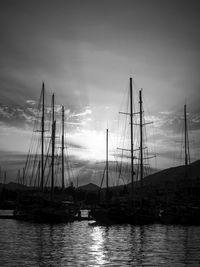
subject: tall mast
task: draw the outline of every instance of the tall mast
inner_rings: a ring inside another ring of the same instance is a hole
[[[108,186],[109,188],[108,179],[108,129],[106,129],[106,193],[108,198]]]
[[[188,174],[188,164],[190,164],[190,159],[189,144],[188,129],[187,122],[187,118],[186,103],[184,106],[184,126],[185,130],[184,128],[185,142],[185,175],[187,178]]]
[[[64,115],[64,106],[62,106],[62,189],[63,191],[65,186],[64,181],[64,118],[65,120]]]
[[[134,170],[133,153],[133,104],[132,87],[132,78],[130,78],[130,124],[131,140],[131,185],[132,195],[133,197],[134,183]]]
[[[38,181],[37,185],[39,188],[40,176],[40,169],[41,171],[40,164],[40,160],[38,163]]]
[[[52,170],[51,185],[51,191],[53,195],[54,185],[54,160],[55,144],[55,125],[56,123],[54,119],[54,93],[52,96]]]
[[[42,122],[41,137],[42,140],[41,141],[42,145],[41,143],[41,183],[40,187],[41,185],[41,190],[43,190],[44,182],[44,90],[45,90],[44,86],[44,82],[43,81],[42,88]]]
[[[20,170],[18,168],[18,184],[22,183],[20,181]]]
[[[143,104],[142,99],[142,90],[139,91],[139,96],[140,112],[140,178],[141,194],[141,201],[142,199],[142,195],[143,191],[142,193],[143,185],[143,117],[142,102]]]
[[[187,151],[188,153],[187,148],[187,116],[186,118],[187,114],[186,109],[186,103],[184,106],[184,126],[185,130],[184,128],[185,143],[185,166],[189,165],[188,164],[188,156]]]

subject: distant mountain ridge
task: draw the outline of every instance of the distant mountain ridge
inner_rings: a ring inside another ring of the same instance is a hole
[[[91,183],[78,187],[79,190],[90,191],[97,191],[101,188],[95,184]]]
[[[198,160],[188,165],[187,170],[187,177],[186,174],[186,169],[185,165],[183,165],[175,167],[168,168],[157,172],[147,176],[144,178],[143,183],[146,186],[151,185],[151,186],[164,184],[168,182],[177,182],[184,178],[190,179],[194,179],[199,178],[200,180],[200,160]],[[28,189],[28,187],[24,185],[19,184],[12,182],[9,183],[4,185],[5,184],[0,183],[0,191],[4,188],[6,189],[15,191],[16,190],[24,190]],[[82,185],[78,187],[78,189],[86,191],[97,191],[101,188],[100,187],[94,183],[87,183],[89,184]],[[110,187],[113,188],[123,188],[123,185],[120,185],[116,187]],[[130,183],[126,186],[131,187]],[[139,183],[139,181],[134,183]]]
[[[200,178],[200,160],[198,160],[194,162],[187,166],[187,171],[185,165],[183,165],[162,170],[156,173],[150,175],[144,178],[144,183],[145,185],[152,184],[157,184],[161,183],[170,182],[176,181],[177,182],[187,176],[189,180],[190,179]]]
[[[184,178],[190,180],[196,179],[200,179],[200,160],[198,160],[194,162],[187,166],[187,172],[186,170],[186,166],[184,165],[169,168],[165,169],[144,177],[143,181],[143,185],[146,186],[155,186],[164,185],[167,183],[173,182],[177,183],[178,182]],[[123,185],[121,185],[116,187],[112,187],[113,189],[122,188],[123,188]],[[130,183],[126,185],[130,190],[131,186],[131,183]],[[140,182],[141,181],[136,181],[135,184],[139,186]]]

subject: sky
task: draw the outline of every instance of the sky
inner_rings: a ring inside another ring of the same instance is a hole
[[[156,155],[155,165],[151,168],[162,169],[183,163],[182,153],[183,149],[183,105],[187,104],[191,159],[199,159],[200,149],[200,82],[199,78],[200,62],[200,37],[199,33],[200,19],[200,4],[198,0],[179,1],[175,0],[144,0],[108,1],[86,0],[82,1],[22,0],[0,0],[0,148],[1,170],[16,171],[23,166],[23,160],[29,149],[36,109],[43,81],[44,80],[48,103],[54,91],[57,106],[64,105],[66,113],[66,123],[68,143],[75,162],[84,162],[81,167],[92,182],[96,178],[96,161],[103,161],[105,156],[105,130],[109,127],[111,160],[117,146],[119,123],[125,120],[120,118],[118,112],[125,108],[125,97],[129,88],[129,78],[133,76],[134,90],[134,103],[138,105],[138,90],[142,88],[144,99],[144,110],[148,120],[153,120],[153,124],[148,131],[149,135],[149,144]]]

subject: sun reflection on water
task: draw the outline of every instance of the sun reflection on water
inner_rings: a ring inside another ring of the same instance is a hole
[[[109,263],[108,256],[108,252],[106,251],[105,244],[105,236],[106,232],[102,229],[99,227],[94,227],[92,232],[91,233],[92,244],[90,250],[91,257],[94,258],[95,263],[99,265],[97,266],[101,266],[106,264]]]

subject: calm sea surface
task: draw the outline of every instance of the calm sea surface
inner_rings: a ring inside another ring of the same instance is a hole
[[[200,227],[192,226],[188,227],[182,226],[167,226],[159,225],[139,226],[121,225],[108,227],[96,226],[89,226],[87,221],[77,222],[65,224],[52,225],[44,224],[37,224],[6,219],[0,219],[0,266],[18,266],[83,266],[173,266],[200,266]]]

